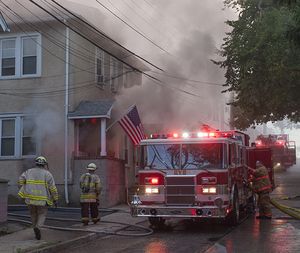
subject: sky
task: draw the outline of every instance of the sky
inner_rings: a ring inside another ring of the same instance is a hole
[[[61,4],[80,14],[108,35],[133,52],[143,57],[166,71],[162,73],[152,68],[148,73],[162,80],[163,84],[156,84],[144,77],[142,87],[137,87],[122,91],[118,99],[119,103],[128,104],[134,102],[138,107],[143,121],[147,124],[156,124],[171,125],[180,128],[186,128],[191,125],[210,124],[214,122],[213,115],[219,115],[224,109],[227,97],[220,92],[224,89],[221,85],[225,82],[224,71],[210,61],[220,59],[217,53],[228,29],[225,23],[226,19],[233,19],[236,15],[232,10],[224,9],[222,0],[166,0],[162,1],[156,0],[97,0],[84,1],[76,0],[59,0]],[[81,8],[82,4],[91,8]]]

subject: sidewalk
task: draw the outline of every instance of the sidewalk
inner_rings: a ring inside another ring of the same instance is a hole
[[[110,234],[116,233],[128,226],[126,224],[134,225],[145,220],[145,218],[132,218],[129,212],[129,207],[125,204],[112,208],[120,211],[112,213],[101,218],[101,221],[95,225],[91,223],[89,226],[83,226],[79,223],[71,227],[67,227],[74,231],[68,231],[45,228],[41,229],[42,235],[42,240],[36,240],[32,229],[33,228],[23,227],[14,222],[9,221],[8,226],[9,230],[13,233],[4,236],[0,236],[0,253],[11,253],[40,252],[44,253],[55,252],[66,248],[71,245],[79,244],[96,238],[100,236],[106,236]],[[82,231],[75,231],[80,230]]]

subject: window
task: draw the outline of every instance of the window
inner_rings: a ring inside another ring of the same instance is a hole
[[[14,117],[10,117],[0,118],[0,157],[5,158],[9,157],[20,158],[24,156],[36,155],[36,146],[35,141],[33,137],[34,131],[34,127],[32,123],[33,121],[29,118],[21,116]]]
[[[2,55],[2,59],[1,64],[2,66],[1,71],[3,76],[14,76],[15,74],[15,60],[16,62],[15,55],[15,50],[16,52],[15,44],[16,44],[14,39],[7,39],[1,41]]]
[[[26,38],[22,38],[22,51],[23,49],[22,56],[22,74],[25,75],[32,74],[36,74],[37,72],[37,45],[38,45],[37,41],[37,37],[24,37]]]
[[[111,91],[113,92],[117,92],[120,83],[121,84],[122,84],[123,76],[123,67],[122,63],[117,60],[118,59],[112,58],[111,59]]]
[[[150,169],[154,169],[163,170],[167,169],[172,170],[176,169],[199,170],[203,170],[207,169],[211,170],[223,168],[223,152],[224,146],[220,143],[199,143],[195,144],[157,144],[144,146],[144,149],[141,154],[145,157],[141,160],[143,165]]]
[[[15,150],[15,120],[13,119],[4,119],[6,120],[2,120],[1,128],[1,156],[14,156]]]
[[[97,48],[96,49],[96,81],[97,85],[103,86],[104,82],[104,53],[101,49]]]
[[[111,90],[112,92],[116,92],[117,88],[118,74],[118,67],[117,60],[115,58],[111,58]]]
[[[229,159],[230,165],[234,165],[232,166],[236,165],[237,161],[236,147],[234,143],[230,143],[232,144],[229,144],[229,157],[230,155]]]
[[[17,78],[26,77],[37,76],[41,74],[41,50],[40,46],[41,42],[41,36],[37,34],[31,35],[21,35],[14,37],[0,37],[0,55],[1,61],[0,60],[1,69],[0,78]]]
[[[25,117],[27,118],[23,118],[23,125],[22,144],[22,156],[31,155],[35,155],[36,153],[36,145],[33,137],[34,133],[34,124],[32,118],[31,118]]]

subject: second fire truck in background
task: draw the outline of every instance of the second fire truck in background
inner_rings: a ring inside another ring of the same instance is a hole
[[[287,168],[295,164],[296,164],[296,146],[295,141],[289,141],[289,137],[288,134],[271,134],[267,135],[258,135],[255,141],[255,146],[258,148],[270,148],[272,152],[272,156],[273,166],[279,165],[285,167],[283,168]]]

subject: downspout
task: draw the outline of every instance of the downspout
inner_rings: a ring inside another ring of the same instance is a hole
[[[69,91],[68,93],[69,85],[69,29],[70,28],[66,27],[66,37],[65,64],[65,125],[65,129],[64,134],[65,132],[64,141],[64,186],[65,200],[66,204],[69,204],[68,191],[68,117],[69,97]]]

